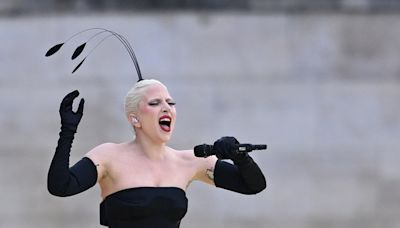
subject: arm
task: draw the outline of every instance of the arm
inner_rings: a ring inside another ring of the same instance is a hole
[[[261,170],[251,157],[246,153],[238,153],[234,146],[239,143],[234,137],[223,137],[215,142],[213,147],[219,159],[208,160],[210,157],[203,161],[202,171],[199,179],[205,182],[209,183],[211,178],[216,187],[222,188],[244,194],[255,194],[260,192],[266,188],[266,180]],[[232,164],[221,160],[223,159],[231,159],[234,163]],[[206,178],[209,178],[208,182]]]
[[[72,143],[79,123],[82,117],[83,113],[84,100],[81,98],[77,112],[72,112],[72,104],[74,99],[79,95],[79,91],[74,91],[65,96],[60,106],[61,126],[61,130],[59,134],[59,138],[57,147],[49,169],[47,183],[48,190],[52,195],[65,197],[66,196],[71,196],[86,190],[95,185],[97,178],[97,170],[92,160],[86,157],[83,158],[69,169],[69,159]]]
[[[211,185],[215,186],[214,177],[214,172],[215,166],[217,162],[217,157],[215,156],[210,156],[206,158],[198,158],[193,156],[196,160],[197,172],[194,178],[195,179]]]
[[[214,175],[214,182],[217,187],[222,188],[244,194],[256,194],[262,191],[266,188],[266,181],[264,176],[262,172],[258,166],[248,154],[247,158],[240,163],[231,164],[222,160],[218,160],[215,166]]]

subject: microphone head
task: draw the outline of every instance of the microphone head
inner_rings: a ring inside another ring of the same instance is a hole
[[[204,158],[211,155],[212,147],[211,145],[203,144],[202,145],[198,145],[194,147],[194,153],[196,157],[204,157]]]

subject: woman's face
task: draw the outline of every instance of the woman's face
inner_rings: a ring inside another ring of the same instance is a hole
[[[154,84],[145,89],[145,91],[141,101],[139,102],[139,106],[137,118],[139,119],[140,126],[140,130],[142,130],[142,133],[146,135],[157,142],[163,143],[169,140],[173,132],[174,126],[176,120],[176,116],[175,103],[169,94],[168,90],[162,85]]]

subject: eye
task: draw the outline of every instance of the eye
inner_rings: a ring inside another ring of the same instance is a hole
[[[148,103],[150,106],[156,106],[161,102],[156,101],[152,101]]]
[[[167,103],[171,106],[175,106],[177,104],[174,102],[169,102]]]

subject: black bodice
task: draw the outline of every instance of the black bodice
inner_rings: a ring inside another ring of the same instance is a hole
[[[100,205],[100,223],[111,228],[178,228],[181,220],[187,212],[188,201],[184,190],[177,187],[138,187],[136,188],[130,188],[113,193],[105,198]]]

